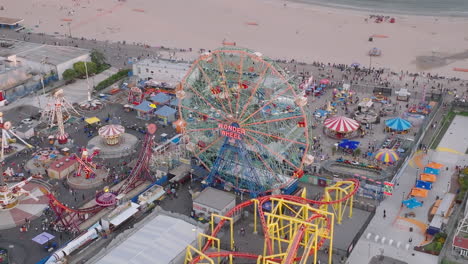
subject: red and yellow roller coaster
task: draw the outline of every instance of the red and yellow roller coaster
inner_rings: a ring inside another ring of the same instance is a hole
[[[223,216],[211,215],[211,234],[199,234],[198,241],[198,249],[190,245],[186,249],[185,264],[206,263],[214,264],[222,258],[227,258],[229,264],[234,263],[234,259],[255,259],[257,264],[275,264],[280,263],[284,264],[297,263],[317,263],[317,251],[324,246],[328,239],[328,263],[331,263],[332,257],[334,223],[336,218],[338,225],[342,222],[345,212],[348,211],[348,216],[352,217],[353,198],[359,187],[359,181],[352,179],[341,181],[325,189],[324,195],[321,200],[310,200],[305,198],[306,192],[302,192],[302,197],[286,195],[272,195],[250,200],[238,205]],[[234,245],[234,216],[238,215],[241,211],[250,206],[254,206],[254,233],[257,232],[258,218],[261,223],[264,236],[264,249],[263,254],[257,254],[245,252],[236,252]],[[230,225],[230,251],[220,251],[220,239],[216,237],[227,220]],[[219,223],[215,226],[215,218],[220,218]],[[307,261],[310,256],[313,256],[313,262]],[[210,247],[217,249],[213,251]],[[270,206],[265,206],[268,202]],[[203,245],[202,240],[206,241]]]

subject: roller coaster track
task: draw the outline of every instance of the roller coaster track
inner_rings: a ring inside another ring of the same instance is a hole
[[[70,208],[59,201],[51,192],[46,195],[49,199],[49,205],[56,215],[56,221],[61,223],[66,228],[73,228],[79,231],[79,225],[87,219],[105,208],[104,206],[96,205],[85,208],[77,209]],[[125,179],[123,183],[116,193],[119,194],[123,193],[125,194],[138,186],[138,185],[146,180],[151,180],[151,176],[149,172],[149,162],[151,157],[154,134],[147,133],[144,141],[142,150],[140,153],[136,163],[129,176]]]
[[[264,235],[267,248],[269,253],[272,254],[272,246],[267,224],[265,220],[265,213],[262,206],[264,203],[273,199],[280,199],[303,204],[307,204],[319,207],[331,205],[332,206],[348,201],[355,195],[359,188],[360,184],[358,180],[354,179],[349,179],[338,183],[329,189],[326,188],[326,193],[322,199],[323,200],[312,200],[296,196],[286,195],[273,195],[261,197],[257,199],[258,203],[258,210],[260,221],[262,225]],[[304,236],[304,225],[299,225],[299,230],[296,230],[294,237],[291,241],[289,246],[287,255],[282,259],[275,258],[270,260],[279,263],[289,264],[302,259],[306,256],[313,254],[312,246],[309,244],[307,247],[311,252],[305,252],[301,257],[295,257],[300,246],[300,242]],[[202,248],[201,252],[205,254],[206,257],[212,258],[233,256],[231,257],[250,259],[258,259],[260,255],[244,252],[231,252],[227,251],[221,252],[206,252],[212,244],[212,240],[208,240]],[[249,200],[238,205],[226,213],[225,217],[231,217],[243,208],[253,205],[256,200]],[[338,187],[345,185],[351,187],[345,195],[336,200],[331,200],[332,195],[330,193],[336,192]],[[330,232],[331,219],[321,214],[315,214],[306,220],[307,222],[311,222],[318,218],[326,218],[327,224],[327,232]],[[225,223],[227,219],[221,219],[211,234],[212,237],[216,237]],[[317,249],[321,248],[325,242],[326,238],[321,238],[317,245]],[[189,263],[193,264],[197,263],[201,260],[201,256],[198,256]]]

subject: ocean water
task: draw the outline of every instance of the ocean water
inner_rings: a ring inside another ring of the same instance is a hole
[[[291,0],[290,1],[316,4],[324,6],[362,10],[368,11],[372,14],[377,14],[380,12],[384,13],[407,14],[425,15],[434,16],[464,16],[468,17],[468,0]]]

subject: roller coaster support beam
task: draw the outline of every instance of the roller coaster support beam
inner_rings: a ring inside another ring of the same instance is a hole
[[[211,227],[211,233],[213,234],[215,223],[215,219],[218,218],[224,220],[226,220],[230,222],[230,247],[233,252],[234,250],[234,221],[232,217],[227,217],[212,213],[211,215],[211,219],[210,223]]]
[[[256,234],[258,234],[257,225],[258,221],[257,220],[258,213],[257,213],[259,202],[257,199],[252,200],[254,201],[254,229],[253,233]]]
[[[209,257],[201,251],[197,249],[190,245],[188,245],[186,250],[186,254],[184,262],[184,264],[189,264],[195,259],[194,255],[198,255],[200,256],[200,260],[205,260],[205,262],[197,262],[200,264],[215,264],[215,262]]]
[[[209,241],[210,241],[212,245],[212,248],[216,248],[218,253],[220,252],[220,239],[203,233],[198,233],[198,250],[201,251],[202,251],[203,242],[203,238],[206,238],[208,242]],[[220,258],[218,255],[218,262],[216,263],[220,264]],[[217,243],[212,243],[215,242]]]

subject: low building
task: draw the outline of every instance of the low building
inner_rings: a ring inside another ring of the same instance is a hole
[[[182,80],[184,76],[185,76],[191,65],[185,62],[181,62],[171,61],[159,59],[144,59],[133,64],[133,74],[138,76],[139,78],[147,80],[151,79],[159,83],[163,86],[170,88],[175,88]]]
[[[205,215],[206,217],[210,217],[212,213],[223,215],[236,206],[236,197],[234,194],[219,190],[211,187],[206,187],[193,201],[193,210],[197,216],[201,214]]]
[[[156,110],[154,114],[156,116],[158,123],[165,125],[167,125],[171,122],[174,122],[176,118],[176,116],[177,110],[168,106],[164,105]]]
[[[151,97],[150,96],[150,101],[157,105],[164,105],[170,103],[170,102],[172,98],[171,96],[166,94],[166,93],[161,92],[157,94]]]
[[[101,250],[85,263],[98,264],[117,264],[140,263],[165,264],[176,264],[184,262],[186,247],[189,245],[196,245],[198,233],[203,233],[204,230],[195,225],[178,218],[160,214],[153,218],[149,217],[138,223],[130,230],[118,235],[108,246]]]
[[[151,106],[152,104],[151,102],[144,100],[146,101],[142,101],[140,104],[133,107],[137,112],[137,118],[145,120],[150,120],[153,115],[154,111],[155,108]]]
[[[68,46],[58,46],[34,43],[10,39],[0,38],[0,60],[5,60],[11,63],[15,67],[26,67],[29,72],[36,73],[48,74],[52,71],[56,73],[59,79],[62,79],[62,75],[65,70],[73,67],[73,64],[80,61],[90,61],[90,52],[89,50]]]
[[[20,23],[24,21],[24,19],[18,18],[12,18],[4,17],[0,17],[0,28],[4,28],[15,29],[21,28],[21,27]]]
[[[47,170],[48,174],[50,178],[58,179],[62,179],[75,172],[78,168],[78,163],[76,159],[72,159],[67,156],[65,156],[50,164],[49,168]]]

